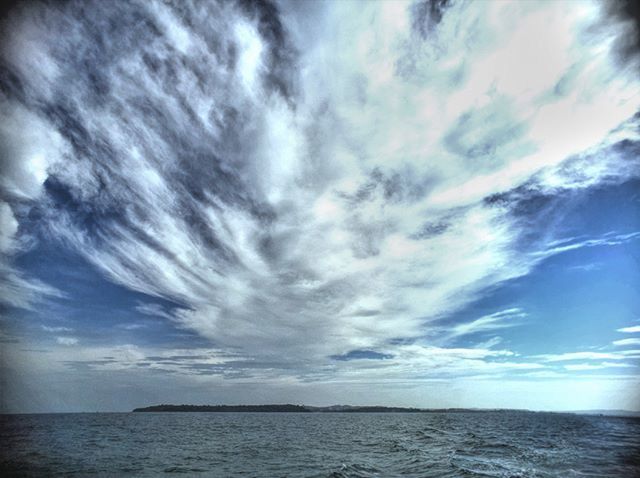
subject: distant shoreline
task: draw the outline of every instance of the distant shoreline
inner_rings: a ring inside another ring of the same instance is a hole
[[[227,413],[232,412],[249,413],[253,412],[270,413],[486,413],[490,412],[515,413],[549,413],[595,415],[639,417],[640,413],[626,410],[597,410],[575,411],[538,411],[523,409],[488,409],[466,408],[442,408],[438,409],[377,406],[361,406],[339,405],[320,407],[302,405],[284,404],[244,405],[179,405],[163,404],[145,407],[136,408],[131,412],[210,412]]]
[[[0,416],[87,414],[157,413],[187,412],[232,413],[310,413],[400,413],[471,413],[475,414],[494,413],[549,414],[566,414],[590,416],[600,416],[626,418],[640,418],[640,411],[621,410],[617,409],[606,410],[544,410],[493,408],[420,408],[376,406],[352,406],[348,405],[316,406],[281,404],[253,405],[179,405],[164,404],[137,408],[129,411],[123,410],[70,411],[58,412],[54,411],[22,412],[0,411]]]

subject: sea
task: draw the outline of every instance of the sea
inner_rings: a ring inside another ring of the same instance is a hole
[[[109,413],[4,415],[0,417],[0,476],[107,476],[112,477],[141,476],[269,477],[640,477],[640,418],[633,418],[550,413],[499,412],[390,413]]]

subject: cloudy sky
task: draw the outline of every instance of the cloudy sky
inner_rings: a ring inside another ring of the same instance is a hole
[[[0,276],[0,410],[13,412],[122,410],[159,403],[239,403],[372,404],[425,407],[503,407],[545,409],[640,408],[640,58],[631,3],[430,1],[424,2],[172,2],[146,1],[29,2],[7,11],[0,29]]]

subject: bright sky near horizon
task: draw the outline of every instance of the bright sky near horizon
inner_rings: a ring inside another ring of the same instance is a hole
[[[0,29],[0,412],[119,411],[158,403],[231,404],[285,403],[453,407],[496,407],[559,410],[640,408],[640,42],[631,4],[581,1],[430,1],[235,2],[89,1],[23,3],[8,11]]]

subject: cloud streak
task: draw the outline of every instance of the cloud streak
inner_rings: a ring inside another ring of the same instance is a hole
[[[639,333],[640,331],[640,326],[628,326],[630,327],[626,327],[618,329],[617,330],[618,332],[629,333]]]
[[[640,345],[640,338],[629,338],[627,339],[623,339],[614,341],[612,345],[619,346]]]
[[[459,336],[481,332],[493,331],[520,325],[522,319],[526,318],[528,315],[518,308],[512,308],[481,317],[470,322],[457,324],[452,329],[451,336]]]

